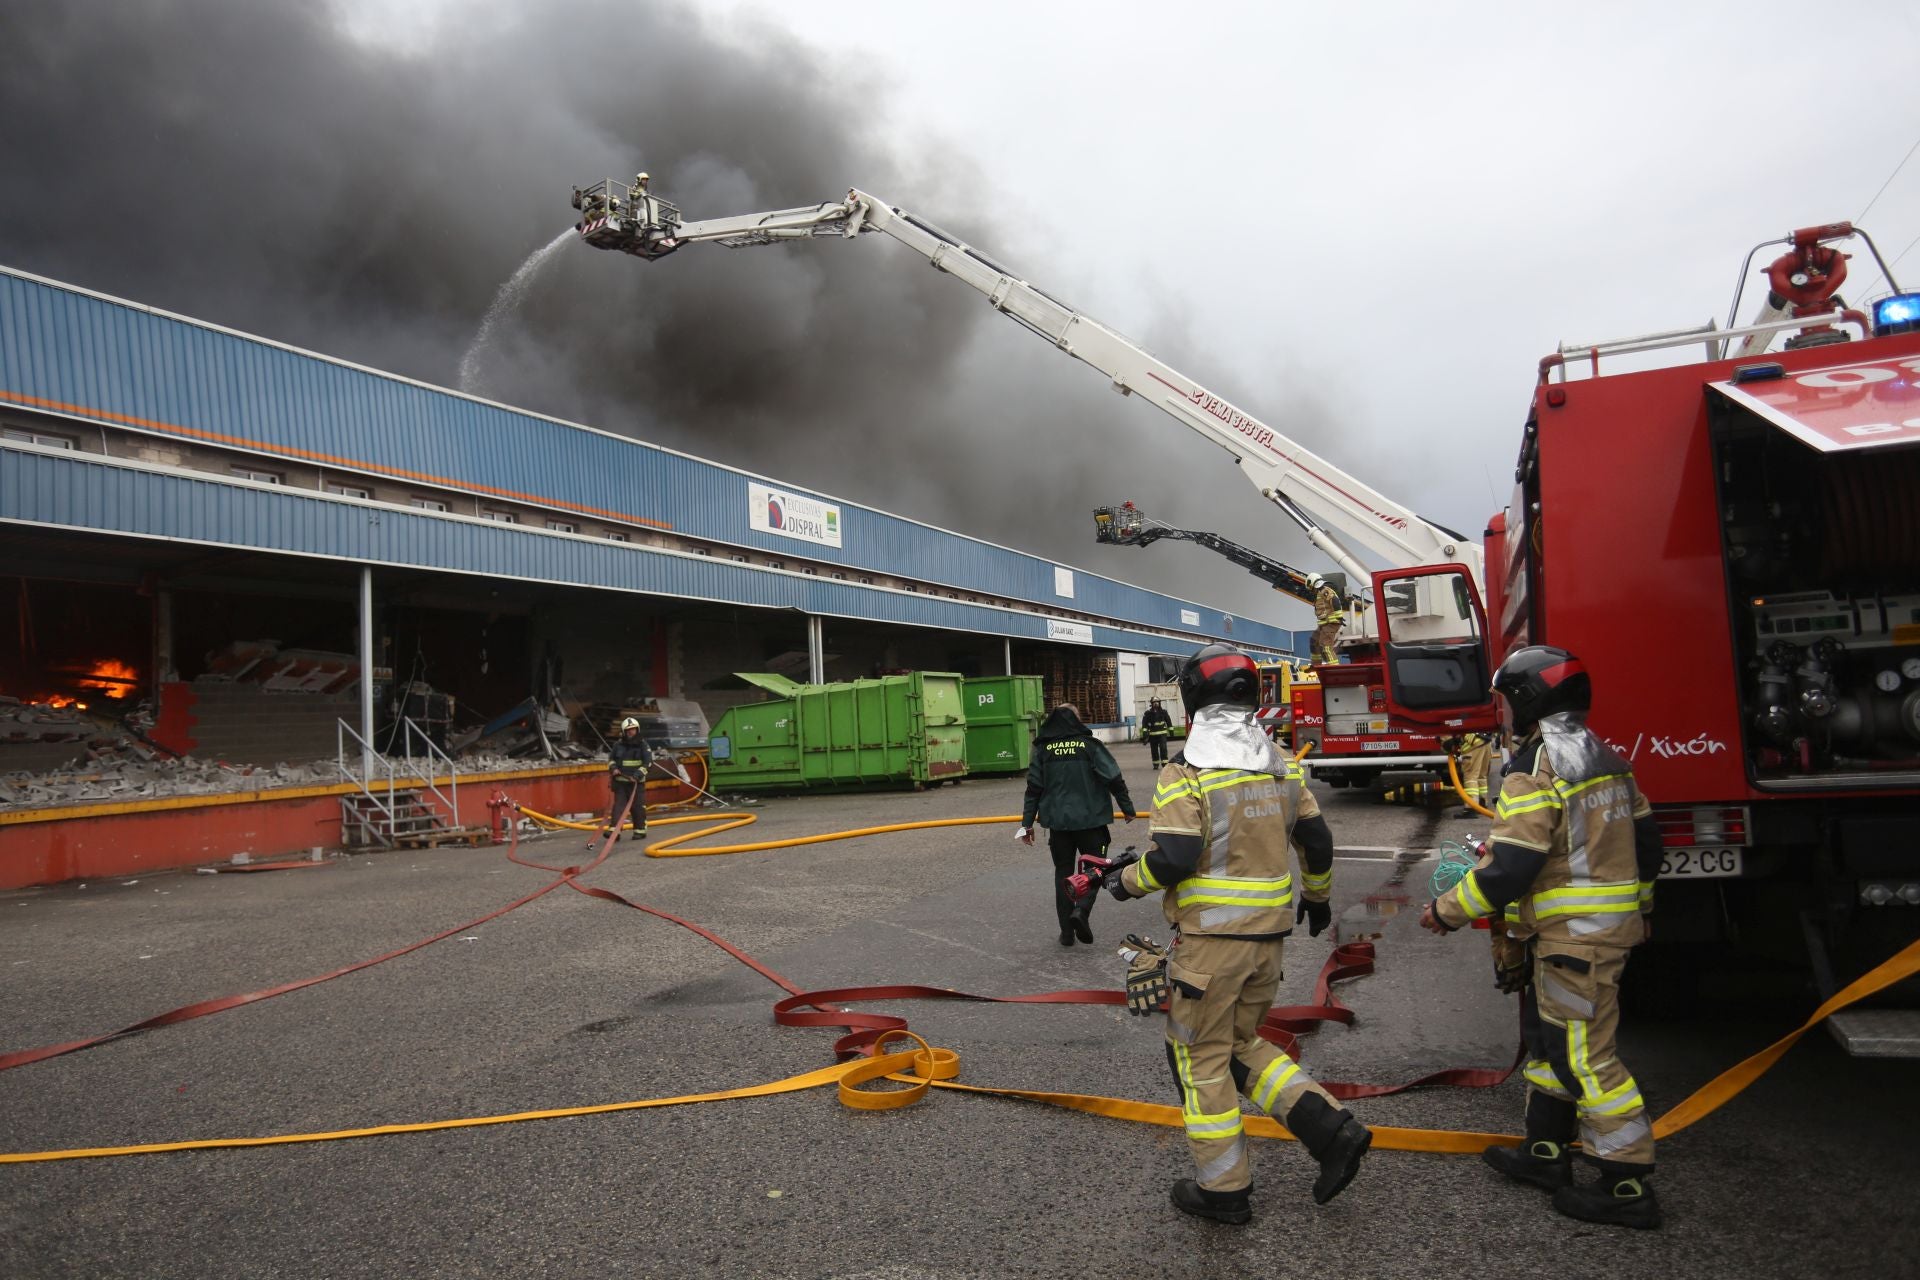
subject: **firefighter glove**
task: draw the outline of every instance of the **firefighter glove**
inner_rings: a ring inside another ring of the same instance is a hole
[[[1496,985],[1501,992],[1512,994],[1522,991],[1531,980],[1532,960],[1530,941],[1509,938],[1501,928],[1492,930],[1491,944]]]
[[[1121,949],[1120,955],[1128,961],[1129,967],[1125,982],[1127,1008],[1130,1015],[1145,1016],[1159,1011],[1169,994],[1166,953],[1149,939],[1129,934],[1127,941],[1129,945]]]
[[[1112,860],[1108,869],[1104,874],[1101,882],[1111,896],[1120,901],[1125,901],[1141,895],[1137,895],[1129,891],[1122,875],[1124,868],[1133,864],[1139,860],[1139,854],[1130,848]]]
[[[1308,925],[1309,936],[1317,938],[1331,923],[1331,910],[1329,901],[1318,901],[1303,899],[1299,904],[1299,918]]]

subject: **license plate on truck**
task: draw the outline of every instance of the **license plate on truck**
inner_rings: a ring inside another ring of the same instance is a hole
[[[1660,878],[1736,877],[1743,874],[1743,851],[1737,848],[1702,847],[1665,850],[1659,874]]]

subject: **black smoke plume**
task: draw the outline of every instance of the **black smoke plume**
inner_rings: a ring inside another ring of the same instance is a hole
[[[947,225],[1071,301],[1074,286],[1026,259],[985,170],[890,130],[883,80],[857,64],[763,27],[719,29],[679,5],[563,0],[456,14],[416,47],[366,39],[324,6],[278,0],[9,0],[0,13],[0,262],[441,385],[457,385],[457,369],[500,282],[572,221],[570,186],[642,169],[693,218],[815,203],[857,184]],[[655,265],[564,244],[477,358],[480,394],[642,438],[1127,580],[1297,627],[1309,621],[1247,575],[1191,546],[1119,551],[1092,545],[1090,508],[1128,496],[1159,517],[1225,534],[1309,567],[1311,555],[1218,452],[1148,409],[1113,398],[1100,378],[993,315],[980,298],[881,237],[733,251],[701,245]],[[1151,337],[1194,375],[1213,375],[1176,354],[1194,348],[1176,317]],[[1281,407],[1259,386],[1230,388],[1266,414]]]

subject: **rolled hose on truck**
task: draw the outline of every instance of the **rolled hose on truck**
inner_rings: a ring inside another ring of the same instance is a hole
[[[184,1151],[280,1145],[436,1131],[765,1096],[835,1085],[843,1105],[864,1110],[891,1110],[918,1102],[932,1088],[1022,1099],[1132,1122],[1182,1127],[1180,1107],[1100,1096],[971,1085],[958,1082],[959,1056],[951,1050],[930,1045],[893,1016],[856,1013],[836,1006],[862,1000],[934,998],[1005,1003],[1124,1003],[1120,990],[1054,992],[1028,996],[994,997],[908,984],[805,991],[697,924],[578,880],[605,860],[614,845],[611,833],[586,866],[554,867],[520,858],[517,822],[506,856],[520,865],[556,873],[552,882],[484,916],[398,949],[332,972],[256,992],[197,1002],[102,1036],[0,1056],[1,1071],[92,1047],[122,1037],[280,995],[370,967],[457,934],[564,886],[677,923],[707,939],[790,993],[773,1007],[777,1025],[848,1027],[835,1048],[848,1059],[830,1066],[765,1083],[715,1092],[416,1123],[320,1132],[0,1154],[0,1165]],[[1834,1013],[1920,972],[1920,942],[1915,942],[1823,1003],[1799,1028],[1711,1080],[1654,1123],[1655,1136],[1663,1140],[1703,1119],[1752,1084],[1807,1032]],[[1329,992],[1332,982],[1369,973],[1373,967],[1371,943],[1337,945],[1316,983],[1314,1005],[1271,1009],[1259,1032],[1292,1052],[1294,1035],[1323,1021],[1351,1022],[1353,1014]],[[1374,1126],[1374,1146],[1379,1149],[1468,1154],[1494,1144],[1519,1144],[1513,1135]],[[680,856],[790,847],[887,831],[1011,821],[995,817],[938,820],[744,845],[685,850]],[[1328,1085],[1338,1097],[1376,1096],[1436,1082],[1481,1087],[1507,1079],[1507,1070],[1452,1069],[1402,1085]],[[754,822],[756,815],[726,814],[657,819],[678,822],[717,818],[724,824],[678,838],[685,841]],[[1268,1116],[1245,1116],[1247,1133],[1288,1140],[1294,1136]],[[883,1078],[905,1088],[876,1091],[860,1087]],[[888,1052],[888,1041],[912,1039],[916,1048]],[[571,825],[521,809],[535,820]]]

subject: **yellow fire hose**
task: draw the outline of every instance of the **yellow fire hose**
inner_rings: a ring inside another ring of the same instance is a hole
[[[648,827],[707,822],[719,824],[647,845],[644,851],[647,857],[688,857],[765,851],[921,829],[1013,823],[1020,823],[1022,815],[1008,815],[939,819],[875,826],[771,841],[695,848],[680,848],[684,843],[756,823],[759,815],[745,812],[709,812],[648,819]],[[601,830],[604,824],[569,821],[521,807],[517,810],[540,825],[576,830]],[[1123,821],[1135,816],[1115,811],[1113,817]]]
[[[1179,1107],[1099,1096],[968,1085],[954,1081],[959,1059],[951,1051],[931,1047],[911,1033],[892,1033],[916,1040],[920,1048],[861,1058],[763,1084],[716,1092],[595,1105],[326,1132],[1,1154],[0,1165],[181,1151],[282,1145],[494,1125],[791,1093],[835,1083],[842,1103],[863,1110],[895,1109],[916,1102],[932,1087],[1032,1101],[1126,1121],[1178,1127],[1184,1123]],[[1713,1079],[1655,1122],[1654,1135],[1663,1140],[1693,1125],[1733,1099],[1769,1069],[1791,1046],[1828,1016],[1920,971],[1920,942],[1915,942],[1823,1003],[1799,1028]],[[1374,1147],[1389,1150],[1468,1154],[1496,1144],[1518,1144],[1514,1135],[1373,1126]],[[1291,1140],[1292,1135],[1269,1117],[1248,1115],[1243,1122],[1248,1134]],[[882,1078],[907,1085],[905,1089],[875,1092],[858,1086]]]
[[[1457,756],[1450,752],[1448,756],[1448,770],[1452,788],[1465,806],[1489,818],[1497,818],[1496,814],[1481,803],[1469,797],[1463,787],[1457,765]]]
[[[895,1031],[881,1039],[911,1038],[919,1048],[861,1058],[758,1085],[690,1095],[325,1132],[0,1154],[0,1165],[181,1151],[283,1145],[474,1127],[783,1094],[835,1084],[842,1105],[865,1110],[891,1110],[918,1102],[931,1087],[1031,1101],[1126,1121],[1179,1128],[1184,1122],[1179,1107],[1103,1096],[959,1084],[959,1057],[952,1050],[930,1046],[911,1032]],[[1751,1085],[1806,1033],[1826,1017],[1920,971],[1920,942],[1914,943],[1822,1004],[1799,1028],[1710,1081],[1654,1123],[1654,1134],[1662,1140],[1702,1120]],[[1475,1154],[1490,1145],[1520,1141],[1509,1134],[1373,1126],[1374,1145],[1385,1150]],[[921,821],[742,845],[681,850],[664,856],[688,856],[766,850],[910,829],[1019,821],[1011,816]],[[656,819],[658,824],[721,821],[723,825],[674,838],[674,844],[756,822],[757,814],[690,814]],[[1265,1138],[1292,1139],[1292,1135],[1270,1117],[1249,1115],[1244,1119],[1245,1131]],[[575,823],[523,810],[531,818],[555,827],[590,829],[598,824]],[[883,1078],[907,1087],[877,1091],[859,1087]]]

